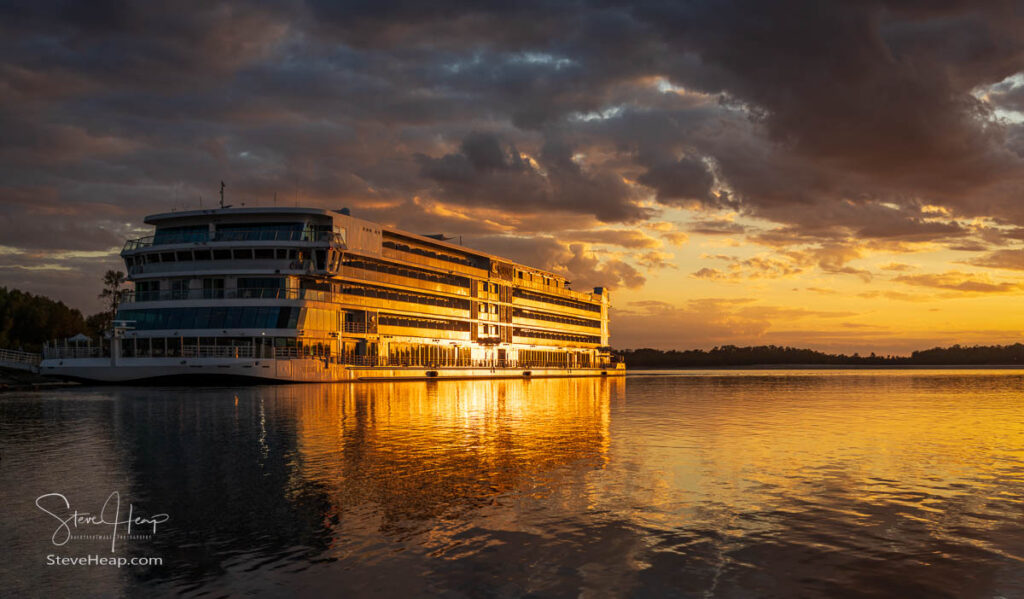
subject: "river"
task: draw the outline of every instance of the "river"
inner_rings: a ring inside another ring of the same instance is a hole
[[[1011,370],[751,370],[646,373],[620,378],[413,382],[234,387],[86,387],[0,394],[0,580],[5,596],[82,596],[607,597],[1021,597],[1024,589],[1024,372]],[[160,565],[59,565],[54,560],[92,556],[163,561]],[[135,522],[111,540],[112,522],[126,520],[130,504]]]

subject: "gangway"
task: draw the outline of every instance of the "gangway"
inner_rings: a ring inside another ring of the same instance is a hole
[[[38,373],[41,356],[40,354],[13,350],[4,349],[0,348],[0,367],[22,370]]]

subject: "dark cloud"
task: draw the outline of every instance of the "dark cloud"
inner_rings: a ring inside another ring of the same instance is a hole
[[[645,278],[635,267],[617,258],[602,260],[582,243],[566,244],[550,237],[528,238],[513,236],[474,237],[473,243],[475,247],[559,274],[570,280],[574,289],[587,292],[594,287],[601,286],[612,289],[621,288],[635,288],[644,284]]]
[[[464,205],[491,205],[510,209],[521,207],[526,209],[590,213],[600,220],[607,222],[637,220],[647,213],[634,202],[629,188],[611,172],[587,173],[573,161],[570,147],[560,143],[545,143],[536,161],[526,158],[512,145],[506,146],[493,134],[474,133],[463,139],[458,152],[435,158],[420,155],[421,175],[435,183],[437,196]]]
[[[656,233],[673,244],[685,243],[685,232],[743,237],[777,250],[790,268],[871,276],[850,264],[863,248],[929,242],[973,252],[1015,248],[1024,229],[1024,126],[1016,122],[1024,104],[1018,73],[1024,71],[1024,17],[1013,3],[806,0],[697,2],[340,2],[291,0],[160,3],[106,1],[5,3],[0,14],[0,245],[33,250],[107,250],[132,231],[144,214],[211,201],[222,178],[234,203],[299,203],[332,208],[350,206],[359,214],[418,231],[465,234],[587,281],[628,287],[643,284],[639,268],[659,268],[666,260],[648,236],[613,233],[679,207],[696,210],[694,222]],[[714,216],[722,209],[775,223],[759,230]],[[643,250],[635,259],[590,250],[589,243]],[[512,247],[512,231],[520,233],[523,247]],[[772,272],[772,267],[748,265],[752,272]]]
[[[1013,270],[1024,270],[1024,249],[1004,249],[990,252],[971,260],[967,261],[968,264],[990,268]]]
[[[729,218],[705,218],[692,220],[687,230],[691,233],[706,235],[739,235],[744,233],[748,230],[744,225],[740,224]]]
[[[650,168],[638,178],[638,182],[655,190],[658,201],[664,204],[684,204],[688,201],[714,205],[716,201],[711,194],[715,179],[701,160],[687,157],[674,162],[658,164]]]
[[[909,9],[900,3],[857,3],[798,0],[776,3],[739,0],[721,3],[661,4],[636,11],[660,27],[677,51],[699,54],[703,68],[697,72],[679,71],[678,80],[712,91],[725,91],[751,104],[773,138],[804,154],[899,184],[908,182],[934,190],[934,166],[939,162],[965,179],[961,183],[977,183],[1001,168],[1002,157],[993,145],[997,133],[979,126],[977,118],[984,108],[968,93],[979,84],[996,82],[1022,68],[1024,43],[1017,34],[1021,16],[1011,6],[1002,4],[948,6],[935,11]]]
[[[636,230],[612,229],[597,229],[584,231],[565,231],[559,236],[564,239],[600,244],[607,244],[636,250],[657,248],[663,245],[656,239]]]

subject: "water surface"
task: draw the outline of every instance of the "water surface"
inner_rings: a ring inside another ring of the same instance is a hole
[[[0,544],[0,582],[11,596],[385,596],[504,597],[539,596],[780,597],[1016,597],[1024,595],[1024,371],[778,371],[664,373],[626,378],[424,382],[213,388],[98,387],[0,395]],[[114,490],[138,513],[170,517],[150,539],[119,542],[114,556],[161,556],[162,567],[47,566],[47,555],[111,555],[109,540],[74,539],[59,548],[50,542],[57,522],[34,505],[38,496],[59,491],[77,509],[96,512]]]

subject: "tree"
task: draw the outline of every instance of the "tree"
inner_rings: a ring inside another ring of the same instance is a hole
[[[108,311],[109,317],[108,322],[112,324],[122,297],[123,292],[122,288],[126,281],[125,273],[120,271],[112,270],[108,270],[105,274],[103,280],[104,288],[98,297],[102,299],[107,299],[110,307]]]
[[[111,330],[112,322],[111,317],[109,312],[103,311],[90,316],[85,319],[85,325],[89,331],[89,335],[93,337],[101,337],[105,331]]]
[[[21,349],[28,351],[38,351],[44,342],[55,339],[62,339],[87,330],[80,312],[48,298],[0,286],[0,348]]]

